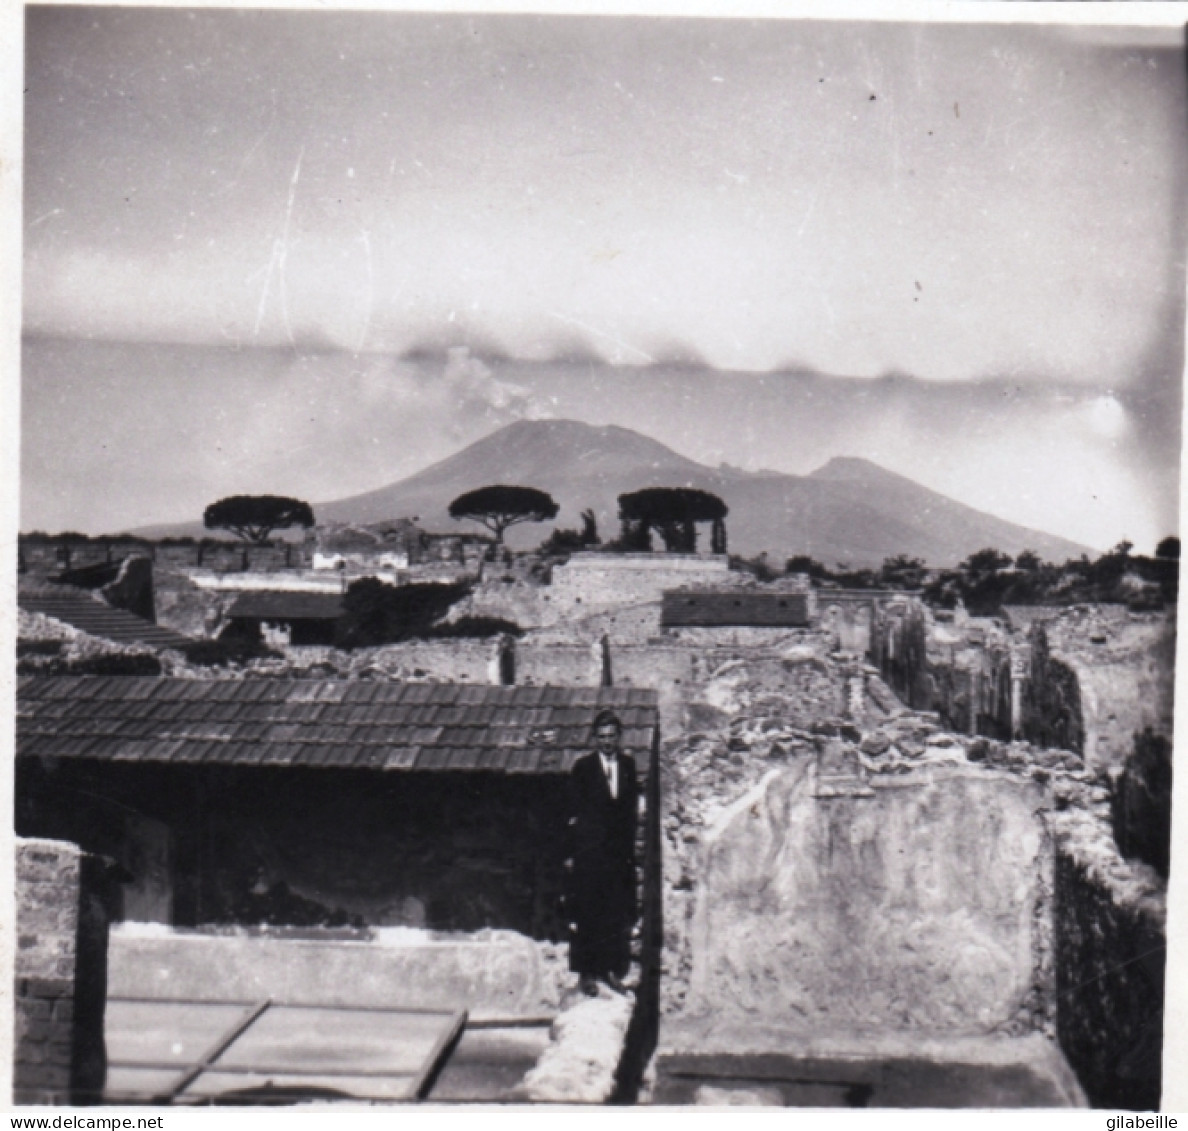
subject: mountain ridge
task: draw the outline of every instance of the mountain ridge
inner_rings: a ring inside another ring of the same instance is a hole
[[[898,553],[921,558],[933,566],[953,565],[982,547],[993,546],[1013,555],[1030,548],[1049,560],[1061,561],[1088,551],[1088,547],[981,512],[858,456],[836,456],[807,476],[702,465],[646,435],[618,425],[593,425],[571,419],[513,421],[411,476],[368,492],[315,504],[315,514],[322,521],[368,522],[397,517],[415,517],[430,530],[464,529],[448,517],[447,504],[462,492],[491,483],[515,483],[548,491],[561,506],[556,523],[519,526],[508,532],[509,545],[519,549],[538,544],[553,526],[578,527],[582,509],[593,508],[604,540],[617,534],[617,496],[623,492],[654,486],[690,486],[719,493],[731,510],[726,522],[731,551],[749,556],[766,551],[774,560],[805,553],[830,565],[873,566]]]

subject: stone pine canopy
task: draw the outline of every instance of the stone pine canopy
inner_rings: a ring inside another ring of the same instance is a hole
[[[166,678],[29,676],[18,681],[17,754],[121,761],[448,771],[482,771],[507,774],[565,773],[589,747],[590,726],[598,711],[611,707],[623,721],[623,747],[645,768],[657,736],[658,702],[655,690],[632,688],[566,688],[325,680],[191,680]]]

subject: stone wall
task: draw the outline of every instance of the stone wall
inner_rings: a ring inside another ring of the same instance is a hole
[[[663,641],[694,650],[715,649],[742,649],[772,652],[795,647],[809,640],[823,642],[827,635],[814,629],[765,626],[683,626],[663,629]]]
[[[1148,869],[1123,862],[1106,838],[1078,836],[1057,814],[1052,822],[1056,835],[1054,940],[1057,987],[1057,1030],[1060,1044],[1093,1106],[1129,1110],[1158,1110],[1161,1091],[1166,952],[1166,896]]]
[[[452,621],[465,617],[492,617],[505,619],[525,629],[554,625],[566,615],[566,608],[554,603],[550,587],[514,579],[509,581],[485,579],[474,587],[470,595],[453,606],[447,618]]]
[[[160,919],[182,927],[246,925],[415,927],[464,931],[503,927],[541,939],[559,939],[567,780],[560,774],[386,773],[318,768],[157,765],[65,759],[50,776],[23,765],[17,793],[24,799],[22,831],[43,835],[49,831],[126,862],[136,881],[124,890],[129,917]],[[152,882],[155,899],[143,894],[132,914],[131,888],[147,889]],[[140,873],[160,860],[151,876]]]
[[[480,684],[499,684],[501,680],[499,656],[502,645],[499,639],[444,638],[424,640],[410,640],[359,651],[367,666],[390,675],[435,681]],[[312,662],[321,650],[315,649],[289,649],[295,660]]]
[[[655,689],[658,693],[662,734],[675,736],[685,731],[688,721],[687,705],[698,692],[699,685],[708,675],[703,662],[704,654],[695,649],[661,645],[619,645],[613,642],[609,649],[611,682],[613,686],[635,686]]]
[[[139,555],[124,558],[113,580],[99,589],[100,595],[113,607],[123,609],[152,622],[156,622],[153,569],[150,559]]]
[[[157,623],[188,636],[196,638],[215,638],[227,623],[227,612],[238,596],[234,591],[223,592],[198,586],[184,572],[175,569],[156,567],[154,579],[154,592]]]
[[[1112,775],[1112,820],[1117,845],[1123,856],[1140,860],[1154,867],[1158,874],[1167,879],[1170,870],[1173,745],[1167,737],[1147,729],[1135,738],[1134,755],[1121,770]]]
[[[730,808],[704,839],[695,919],[689,1012],[813,1032],[991,1032],[1011,1029],[1034,997],[1044,831],[1033,813],[1043,798],[1039,786],[993,773],[958,769],[867,779],[809,758],[771,774]]]
[[[566,563],[553,568],[551,585],[561,600],[583,600],[585,604],[606,605],[632,604],[660,600],[663,590],[695,586],[717,587],[743,577],[731,573],[726,555],[696,555],[632,553],[619,554],[590,552],[574,554]]]
[[[1024,683],[1022,730],[1025,737],[1036,744],[1071,750],[1083,755],[1096,752],[1097,729],[1094,725],[1097,703],[1091,691],[1087,695],[1082,692],[1084,671],[1080,664],[1076,669],[1068,662],[1052,654],[1045,625],[1041,622],[1033,625],[1029,633],[1029,660],[1027,677]]]
[[[569,619],[562,623],[539,628],[531,633],[531,639],[543,643],[591,643],[608,637],[614,645],[655,643],[664,639],[661,626],[661,604],[657,601],[624,606],[615,609]]]
[[[1123,766],[1132,753],[1136,736],[1147,729],[1171,737],[1174,705],[1175,612],[1145,613],[1108,605],[1042,609],[1030,617],[1013,608],[1006,619],[1020,629],[1013,633],[997,620],[958,616],[944,623],[916,600],[879,609],[869,653],[893,689],[913,708],[936,711],[953,730],[999,738],[1022,737],[1038,745],[1055,746],[1079,752],[1094,771]]]
[[[1022,650],[998,622],[989,619],[962,617],[944,621],[934,618],[923,604],[913,601],[889,608],[877,616],[871,653],[889,684],[911,708],[935,711],[948,728],[960,733],[1006,739],[1023,734],[1025,724],[1020,690],[1023,673],[1017,654]]]
[[[604,685],[605,648],[599,639],[589,643],[564,644],[560,643],[542,643],[529,638],[515,642],[515,683],[527,685],[577,687],[598,687]]]
[[[302,568],[310,565],[310,550],[305,544],[284,542],[273,546],[259,546],[233,542],[178,544],[160,544],[136,540],[82,541],[67,538],[46,540],[21,537],[19,541],[19,559],[22,569],[32,573],[50,573],[114,562],[130,555],[147,556],[158,565],[182,568],[203,568],[220,571],[269,570]]]
[[[1135,736],[1147,729],[1170,738],[1173,732],[1175,658],[1175,609],[1163,612],[1134,612],[1121,605],[1084,605],[1064,609],[1041,624],[1050,652],[1075,674],[1080,690],[1084,720],[1084,752],[1088,765],[1106,769],[1124,764],[1132,753]]]
[[[839,650],[865,655],[870,651],[872,626],[878,618],[874,602],[851,598],[841,599],[831,595],[826,589],[816,593],[816,612],[821,628],[833,635]]]
[[[451,613],[451,620],[463,616],[499,616],[513,621],[523,628],[555,628],[580,638],[608,635],[641,642],[660,632],[660,602],[664,591],[682,588],[748,588],[756,584],[750,575],[730,570],[726,556],[697,555],[576,553],[566,562],[553,566],[548,583],[513,570],[488,567],[482,581],[467,600],[458,604]]]
[[[107,918],[103,865],[70,843],[38,839],[17,840],[15,856],[17,932],[15,962],[14,1100],[18,1104],[93,1103],[102,1087],[107,1065],[103,1041],[103,1017],[106,993]]]

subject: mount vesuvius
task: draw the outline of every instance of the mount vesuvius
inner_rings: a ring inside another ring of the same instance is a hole
[[[556,525],[578,527],[581,510],[593,508],[604,540],[617,534],[617,496],[650,486],[692,486],[715,492],[730,506],[726,522],[731,552],[750,556],[766,550],[776,564],[795,554],[808,554],[828,565],[875,566],[891,555],[906,554],[936,566],[952,565],[987,545],[1014,555],[1031,548],[1047,560],[1062,561],[1088,549],[1056,536],[1019,526],[959,503],[862,458],[836,457],[808,476],[704,466],[637,432],[617,426],[600,427],[569,420],[521,420],[504,427],[413,476],[370,492],[314,505],[318,520],[365,522],[412,515],[431,530],[461,527],[447,516],[448,503],[467,490],[493,483],[525,485],[547,490],[561,506]],[[532,546],[548,535],[549,524],[525,525],[509,530],[508,543],[518,547]]]

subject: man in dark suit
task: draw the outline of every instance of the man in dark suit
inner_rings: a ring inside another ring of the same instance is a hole
[[[596,996],[599,979],[619,993],[626,992],[622,980],[629,968],[631,930],[636,918],[635,844],[639,791],[635,760],[621,750],[622,724],[613,711],[600,711],[593,724],[594,751],[581,757],[573,766],[570,781],[570,819],[571,849],[568,874],[567,908],[570,925],[570,969],[579,974],[581,991]]]

